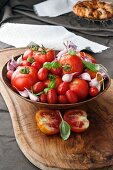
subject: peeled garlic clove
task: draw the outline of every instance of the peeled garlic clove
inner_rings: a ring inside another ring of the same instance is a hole
[[[22,61],[22,54],[17,60],[16,62],[18,66]]]
[[[91,78],[89,74],[88,73],[84,73],[80,75],[81,78],[87,81],[91,81]]]
[[[99,80],[98,82],[97,78],[95,78],[93,79],[89,82],[90,87],[91,86],[97,86],[99,84]]]
[[[25,88],[27,90],[28,94],[28,95],[31,100],[37,102],[35,101],[39,101],[39,97],[32,93],[27,89]]]

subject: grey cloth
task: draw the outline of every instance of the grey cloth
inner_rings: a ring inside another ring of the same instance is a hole
[[[1,24],[5,23],[6,22],[18,23],[33,24],[39,24],[37,25],[47,24],[62,25],[64,26],[71,31],[90,40],[97,42],[110,47],[109,49],[99,54],[93,54],[97,61],[102,64],[108,68],[109,74],[113,79],[113,28],[113,24],[111,23],[110,22],[107,26],[101,25],[100,26],[98,22],[93,24],[84,22],[85,21],[80,21],[76,20],[76,18],[73,13],[66,14],[55,18],[41,17],[39,17],[34,14],[32,6],[38,3],[44,1],[42,0],[12,0],[8,1],[6,0],[2,0],[1,2],[0,0],[0,5],[2,5],[2,9],[0,15]],[[38,169],[28,161],[20,150],[15,139],[14,133],[13,131],[11,119],[6,105],[1,95],[0,96],[0,170],[34,170]],[[11,47],[10,45],[0,42],[0,49]],[[101,170],[113,170],[113,168],[108,167],[110,168],[104,168]]]

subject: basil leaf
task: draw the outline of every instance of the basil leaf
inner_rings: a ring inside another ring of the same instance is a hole
[[[48,88],[53,89],[55,87],[56,83],[56,82],[57,81],[53,80],[49,83]]]
[[[52,64],[49,62],[45,62],[47,63],[44,63],[43,67],[48,69],[49,71],[52,67]]]
[[[49,80],[55,80],[56,76],[52,74],[49,74],[48,77]]]
[[[44,91],[46,93],[51,89],[49,88],[45,88]]]
[[[65,121],[63,119],[60,125],[60,134],[63,140],[67,140],[68,139],[70,135],[70,130],[71,132],[70,127],[70,125]]]
[[[56,61],[55,61],[50,64],[52,64],[52,68],[57,68],[61,67],[60,63]]]
[[[95,72],[99,71],[100,69],[100,68],[99,64],[95,64],[90,62],[88,62],[84,60],[82,60],[83,63],[85,67]]]

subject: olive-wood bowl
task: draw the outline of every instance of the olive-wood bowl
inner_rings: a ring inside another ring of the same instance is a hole
[[[64,109],[62,110],[68,109],[75,108],[79,106],[81,106],[85,104],[89,103],[95,99],[96,99],[104,93],[105,93],[108,88],[109,88],[111,81],[110,77],[111,76],[107,75],[107,79],[105,80],[104,85],[105,86],[104,90],[101,90],[96,97],[91,98],[89,97],[84,101],[76,103],[70,104],[51,104],[39,102],[35,102],[31,100],[28,98],[23,97],[16,91],[15,91],[11,85],[11,83],[9,79],[8,79],[6,75],[7,73],[7,65],[8,61],[3,67],[2,72],[2,78],[6,86],[17,96],[19,96],[19,97],[27,102],[29,102],[33,104],[39,108],[55,109]],[[15,60],[17,60],[17,58],[21,55],[14,57]]]

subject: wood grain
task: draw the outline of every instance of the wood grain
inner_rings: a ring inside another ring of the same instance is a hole
[[[37,129],[35,118],[35,114],[38,108],[33,104],[25,101],[13,93],[5,86],[0,79],[0,90],[3,97],[8,107],[12,121],[13,126],[16,139],[18,144],[20,148],[24,154],[29,160],[31,162],[36,166],[42,169],[47,170],[59,170],[64,169],[77,170],[75,169],[81,170],[92,169],[106,167],[113,165],[113,89],[113,80],[111,81],[111,85],[107,92],[101,96],[97,99],[78,108],[83,109],[88,113],[88,117],[90,121],[90,125],[89,129],[85,132],[81,134],[72,134],[68,141],[64,141],[60,138],[59,134],[54,136],[46,136]],[[23,52],[23,49],[13,49],[0,52],[0,67],[2,67],[12,55],[17,55]]]

